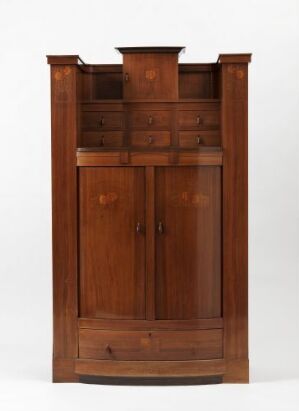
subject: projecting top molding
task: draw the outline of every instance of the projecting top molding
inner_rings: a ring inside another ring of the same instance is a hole
[[[122,54],[126,54],[147,53],[154,53],[152,54],[159,53],[164,53],[166,54],[171,53],[180,55],[181,54],[185,52],[185,47],[179,46],[152,46],[148,47],[118,47],[114,48],[117,50]]]

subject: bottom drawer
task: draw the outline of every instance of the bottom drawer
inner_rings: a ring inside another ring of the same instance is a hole
[[[92,359],[129,360],[181,360],[204,359],[215,359],[223,357],[223,334],[221,329],[182,331],[113,331],[86,329],[81,329],[79,333],[79,358]]]
[[[183,131],[179,133],[179,143],[180,147],[193,148],[203,146],[220,146],[220,136],[219,132],[209,131]]]
[[[123,132],[119,131],[105,131],[101,132],[83,132],[81,136],[81,141],[80,146],[83,147],[119,147],[123,145]]]

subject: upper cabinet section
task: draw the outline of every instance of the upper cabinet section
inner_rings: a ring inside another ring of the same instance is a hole
[[[178,83],[178,54],[184,49],[181,47],[146,47],[138,48],[134,47],[130,48],[117,48],[123,55],[123,96],[124,100],[176,100],[179,98]]]

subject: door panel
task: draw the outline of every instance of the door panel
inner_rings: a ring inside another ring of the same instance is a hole
[[[220,167],[201,166],[203,167],[157,167],[156,174],[156,191],[155,195],[156,211],[156,316],[159,319],[183,319],[221,317],[221,171]]]
[[[143,230],[145,219],[144,203],[145,205],[144,171],[142,167],[88,167],[79,169],[80,201],[80,317],[141,319],[145,317],[145,234]],[[137,232],[137,223],[140,223],[140,232]]]

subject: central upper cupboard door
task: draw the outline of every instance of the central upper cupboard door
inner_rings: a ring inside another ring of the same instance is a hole
[[[100,318],[140,319],[145,318],[145,241],[143,228],[145,219],[144,169],[140,167],[88,167],[79,169],[80,201],[80,317]]]
[[[178,99],[178,55],[171,53],[132,53],[124,54],[123,65],[124,80],[123,81],[123,93],[124,99],[161,99],[174,100]]]
[[[156,224],[157,228],[156,241],[156,319],[190,319],[220,317],[221,313],[221,171],[220,167],[201,166],[203,167],[158,167],[156,171]]]

